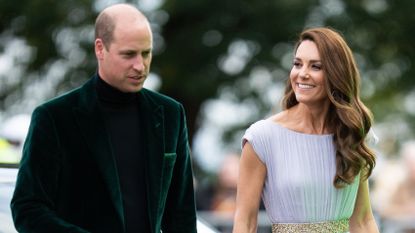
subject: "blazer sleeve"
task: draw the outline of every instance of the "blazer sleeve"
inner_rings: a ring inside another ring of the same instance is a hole
[[[185,113],[182,105],[180,103],[180,115],[178,120],[172,122],[178,122],[179,126],[176,154],[176,161],[174,167],[173,174],[166,202],[165,210],[162,221],[162,229],[163,233],[196,233],[196,212],[194,195],[192,166],[188,138]],[[172,135],[167,135],[168,137]]]
[[[16,229],[20,232],[29,233],[87,233],[89,232],[67,222],[59,217],[55,212],[56,206],[56,197],[59,183],[60,161],[61,152],[59,146],[59,139],[57,135],[53,119],[44,106],[40,106],[33,111],[31,123],[24,147],[14,193],[12,198],[11,205],[12,215]]]

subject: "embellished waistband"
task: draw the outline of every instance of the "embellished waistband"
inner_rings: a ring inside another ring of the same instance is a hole
[[[344,219],[340,220],[330,221],[325,222],[307,223],[282,223],[272,224],[272,233],[343,233],[349,231],[349,219]]]

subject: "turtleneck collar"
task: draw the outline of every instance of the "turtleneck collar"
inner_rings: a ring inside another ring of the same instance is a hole
[[[97,76],[96,89],[97,91],[98,99],[104,103],[113,104],[126,105],[131,104],[136,102],[137,93],[126,93],[119,90],[115,88],[107,83],[98,75]]]

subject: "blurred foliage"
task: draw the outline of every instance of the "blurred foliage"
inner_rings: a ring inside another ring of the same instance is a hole
[[[223,1],[215,0],[165,0],[159,9],[145,12],[149,17],[155,32],[155,43],[158,47],[154,55],[152,71],[162,77],[162,86],[160,91],[177,99],[185,105],[189,122],[190,136],[194,134],[200,126],[201,108],[206,101],[215,98],[225,91],[232,92],[237,101],[243,102],[248,99],[255,99],[256,108],[251,120],[257,120],[270,111],[270,105],[261,100],[261,89],[253,89],[248,86],[253,71],[259,67],[273,74],[270,85],[284,82],[284,75],[288,74],[289,66],[285,65],[287,54],[292,53],[290,45],[304,27],[328,25],[343,33],[358,58],[363,80],[363,87],[362,91],[365,101],[374,112],[376,120],[381,122],[388,119],[392,112],[399,114],[410,124],[411,130],[415,129],[414,111],[408,112],[404,105],[407,94],[413,92],[415,71],[413,64],[415,53],[411,32],[415,31],[415,4],[410,0],[353,0],[349,1],[333,0],[281,0],[277,1],[227,0]],[[42,0],[22,0],[18,2],[2,0],[0,4],[0,54],[6,51],[10,41],[18,39],[23,40],[31,48],[32,56],[28,59],[21,62],[18,80],[5,82],[10,73],[0,73],[0,111],[6,112],[17,103],[11,100],[30,97],[24,91],[35,83],[47,77],[54,81],[50,91],[32,104],[39,104],[39,102],[73,88],[86,80],[95,72],[96,66],[93,50],[93,25],[97,12],[97,2],[90,0],[70,0],[64,1]],[[252,122],[243,122],[224,134],[230,140],[234,131],[245,127]],[[24,110],[30,110],[34,107],[26,104]],[[60,72],[49,72],[53,67]]]
[[[191,132],[197,129],[197,119],[200,107],[207,99],[215,97],[220,86],[225,85],[232,85],[239,79],[248,77],[253,67],[260,65],[272,67],[279,64],[279,58],[275,58],[270,52],[277,42],[285,41],[303,28],[307,8],[316,1],[270,1],[229,0],[225,1],[215,0],[207,1],[179,0],[166,1],[163,9],[169,13],[169,20],[163,27],[163,38],[165,39],[166,47],[163,53],[154,59],[153,68],[163,79],[162,92],[167,93],[183,102],[187,109]],[[225,59],[229,50],[232,45],[238,46],[238,41],[240,46],[247,45],[249,54],[241,54],[247,57],[243,68],[238,72],[225,72],[220,67],[221,59]],[[243,95],[244,91],[238,94]],[[243,98],[247,96],[239,96]]]

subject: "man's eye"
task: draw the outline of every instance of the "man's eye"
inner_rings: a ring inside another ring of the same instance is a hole
[[[142,53],[143,58],[144,57],[148,57],[150,55],[150,51],[146,51]]]
[[[128,57],[132,57],[136,54],[134,53],[125,53],[124,56]]]
[[[126,58],[130,58],[136,56],[136,53],[131,51],[132,52],[127,52],[129,51],[121,53],[122,56]]]

